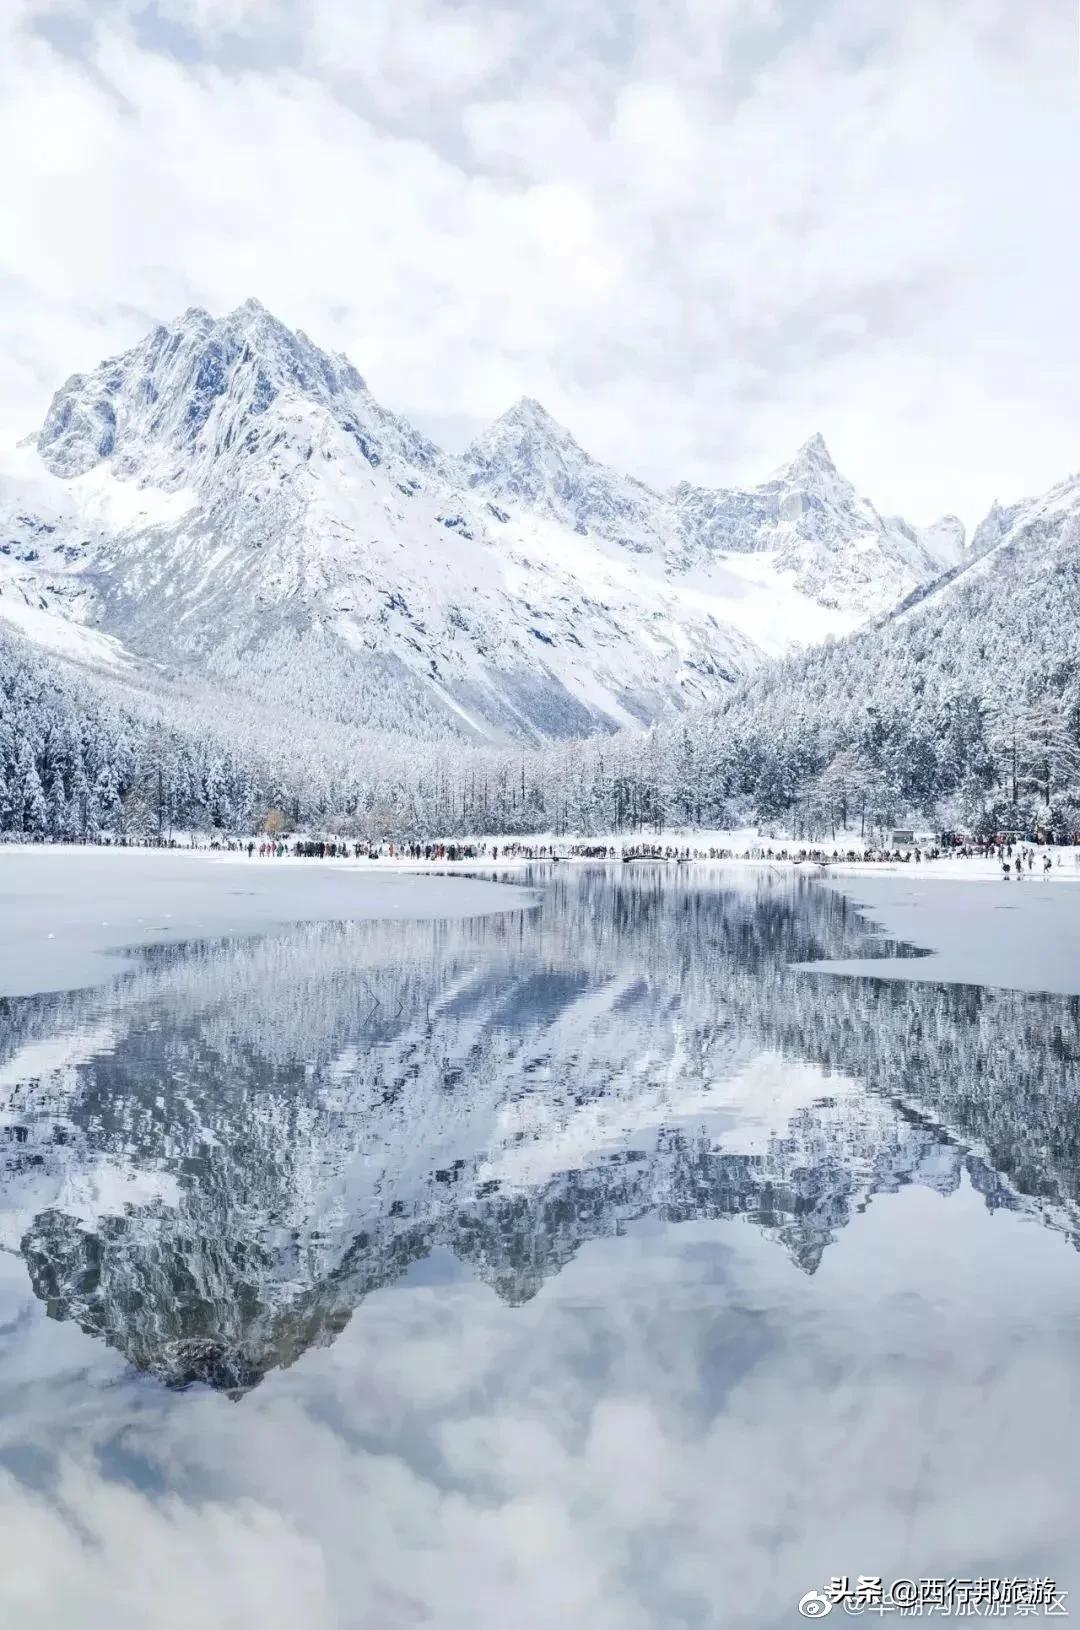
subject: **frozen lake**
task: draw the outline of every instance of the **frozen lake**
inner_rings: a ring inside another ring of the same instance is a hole
[[[519,905],[521,897],[484,880],[354,870],[345,862],[265,862],[239,854],[161,850],[0,846],[0,995],[19,995],[74,988],[113,976],[126,949],[189,940],[197,936],[255,933],[302,921],[425,918],[482,913]]]
[[[840,959],[830,965],[834,973],[873,973],[878,977],[940,981],[994,986],[1033,992],[1080,994],[1080,886],[1073,882],[1045,881],[1037,873],[1021,882],[1004,883],[1000,878],[971,880],[926,876],[912,869],[905,874],[838,878],[830,883],[880,927],[888,940],[909,942],[932,949],[926,960],[895,957],[875,958],[871,967],[864,958]]]
[[[1072,888],[974,885],[859,878],[846,885],[768,872],[645,866],[535,868],[504,882],[229,865],[156,857],[104,906],[100,876],[0,871],[4,911],[16,900],[37,961],[7,953],[6,977],[25,991],[0,1003],[0,1475],[0,1621],[32,1630],[235,1630],[505,1630],[766,1630],[801,1623],[795,1603],[834,1576],[1054,1576],[1068,1590],[1076,1555],[1073,1467],[1080,1453],[1080,1026]],[[47,932],[77,935],[70,963],[52,963]],[[120,962],[105,953],[131,935],[146,949]]]

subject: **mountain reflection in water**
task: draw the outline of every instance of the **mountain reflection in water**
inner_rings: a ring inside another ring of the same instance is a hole
[[[483,919],[304,926],[261,939],[154,950],[110,989],[0,1003],[0,1090],[6,1146],[0,1196],[0,1246],[20,1254],[49,1317],[72,1322],[172,1388],[202,1382],[240,1398],[268,1373],[337,1338],[367,1294],[396,1281],[436,1251],[447,1251],[507,1303],[523,1305],[590,1240],[623,1235],[635,1222],[733,1218],[763,1231],[808,1274],[875,1195],[917,1183],[949,1195],[966,1177],[990,1207],[1026,1210],[1076,1243],[1078,1231],[1080,1008],[1076,999],[800,973],[791,963],[866,954],[869,927],[838,893],[812,882],[768,875],[730,886],[686,869],[570,869],[544,882],[541,904]]]

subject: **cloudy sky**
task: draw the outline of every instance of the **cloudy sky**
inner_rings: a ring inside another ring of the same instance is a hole
[[[381,399],[453,447],[523,394],[537,396],[594,453],[654,482],[756,480],[819,428],[841,467],[881,506],[924,521],[949,508],[974,522],[990,502],[1040,490],[1080,465],[1080,332],[1074,295],[1080,246],[1080,90],[1076,8],[1064,0],[656,0],[581,6],[580,0],[57,0],[7,0],[0,66],[7,174],[0,200],[4,353],[0,443],[35,429],[57,384],[194,303],[221,313],[251,294],[323,345],[347,351]]]

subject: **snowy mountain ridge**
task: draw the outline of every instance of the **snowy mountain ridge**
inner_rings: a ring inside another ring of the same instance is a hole
[[[652,490],[594,460],[537,402],[524,398],[456,458],[379,404],[347,357],[326,353],[251,300],[220,320],[193,308],[125,353],[63,384],[0,507],[0,616],[33,639],[79,661],[183,676],[373,727],[443,729],[477,740],[542,740],[646,723],[716,697],[766,656],[847,631],[902,599],[960,557],[963,528],[951,517],[926,530],[883,517],[840,476],[818,436],[759,488]]]
[[[938,579],[914,591],[881,622],[903,625],[924,607],[940,614],[960,599],[973,604],[972,596],[985,596],[996,578],[1009,585],[1006,599],[1034,621],[1052,613],[1050,583],[1058,574],[1074,572],[1080,556],[1080,474],[1072,474],[1039,496],[1003,506],[996,502],[976,529],[958,568],[946,572]]]

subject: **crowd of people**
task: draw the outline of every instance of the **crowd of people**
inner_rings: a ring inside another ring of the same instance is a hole
[[[473,860],[497,863],[501,860],[555,861],[564,860],[685,862],[731,860],[819,865],[862,863],[918,865],[943,858],[999,858],[1007,875],[1034,869],[1036,848],[996,839],[983,844],[944,846],[937,844],[856,848],[791,846],[786,844],[759,844],[741,848],[717,846],[701,847],[639,842],[631,844],[595,843],[454,842],[412,843],[348,841],[339,839],[276,838],[214,840],[209,847],[264,858],[353,859],[428,862]],[[1044,872],[1052,869],[1050,850],[1045,850],[1042,862]]]
[[[1071,846],[1075,866],[1080,867],[1080,844],[1054,846],[998,835],[985,839],[852,847],[798,846],[779,840],[761,842],[740,848],[712,845],[705,847],[639,841],[631,843],[593,842],[458,841],[406,842],[300,837],[289,834],[211,838],[208,843],[192,834],[184,843],[174,837],[101,835],[89,841],[97,846],[136,848],[202,848],[246,855],[250,858],[437,862],[479,861],[495,865],[502,861],[554,862],[563,860],[692,862],[733,860],[823,867],[855,863],[920,865],[946,858],[997,860],[1006,881],[1033,874],[1037,864],[1045,876],[1061,865],[1064,849]]]
[[[451,861],[488,858],[488,845],[472,843],[396,843],[392,841],[383,844],[335,839],[300,839],[270,838],[212,843],[210,847],[245,852],[250,858],[256,854],[261,858],[356,859],[376,860]],[[497,860],[499,852],[498,846],[493,846],[490,857]]]
[[[1008,845],[1009,852],[1002,858],[999,851],[999,858],[1004,879],[1008,882],[1014,872],[1017,881],[1023,878],[1025,865],[1029,874],[1033,871],[1035,863],[1035,850],[1030,847],[1019,847],[1015,855],[1011,853],[1012,846]],[[1053,862],[1049,849],[1045,849],[1042,858],[1042,869],[1044,876],[1052,872]],[[1080,850],[1075,855],[1076,864],[1080,864]],[[1062,863],[1058,855],[1058,865]]]

